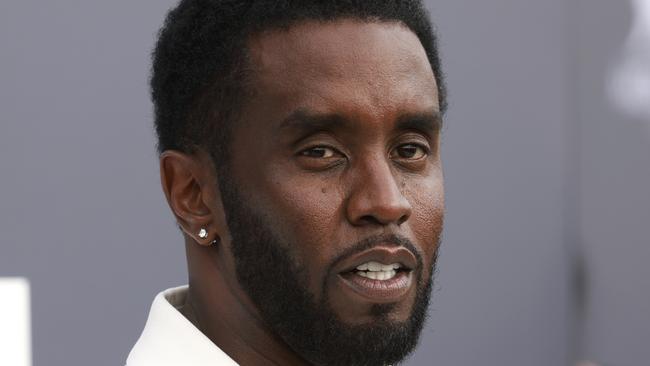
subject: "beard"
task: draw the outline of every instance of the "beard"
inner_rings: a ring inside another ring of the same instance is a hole
[[[220,182],[221,195],[232,240],[231,249],[233,254],[238,282],[257,308],[268,327],[302,358],[314,365],[373,365],[389,365],[401,361],[414,350],[426,319],[436,260],[436,254],[432,260],[428,278],[423,278],[422,258],[408,239],[395,236],[372,237],[355,244],[330,264],[329,269],[339,260],[348,255],[368,248],[379,242],[390,242],[405,246],[415,254],[418,260],[418,266],[414,273],[417,287],[414,304],[407,320],[403,322],[391,321],[388,316],[395,304],[375,304],[371,309],[371,313],[376,320],[368,324],[352,325],[342,322],[329,305],[325,278],[319,300],[308,289],[308,276],[305,268],[297,264],[292,255],[291,243],[283,241],[273,229],[267,218],[256,213],[246,202],[245,198],[230,180]]]

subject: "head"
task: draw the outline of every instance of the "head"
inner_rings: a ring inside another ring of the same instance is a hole
[[[399,361],[414,348],[425,318],[443,220],[444,202],[442,168],[439,151],[441,123],[445,105],[445,95],[435,42],[428,16],[419,1],[326,2],[228,1],[196,1],[184,1],[168,15],[154,55],[152,86],[161,161],[161,176],[167,199],[186,238],[189,249],[190,286],[216,281],[192,263],[211,263],[236,298],[276,336],[303,359],[314,364],[387,364]],[[208,229],[209,238],[198,237],[200,228]]]

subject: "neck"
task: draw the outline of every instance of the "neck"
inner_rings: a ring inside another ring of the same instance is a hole
[[[217,346],[239,364],[244,365],[309,365],[306,361],[299,357],[286,343],[276,336],[262,319],[254,304],[240,287],[235,275],[234,262],[231,258],[224,258],[229,255],[218,246],[205,247],[192,243],[186,243],[189,275],[189,292],[185,303],[181,310],[184,316],[189,320]]]

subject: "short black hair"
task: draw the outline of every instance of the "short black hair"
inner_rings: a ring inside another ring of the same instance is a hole
[[[246,91],[247,61],[247,42],[253,36],[265,30],[287,28],[299,22],[313,20],[326,22],[346,18],[372,22],[400,22],[417,35],[425,51],[433,71],[438,87],[440,107],[443,113],[446,108],[446,91],[440,64],[436,36],[429,19],[429,14],[420,0],[181,0],[179,4],[169,12],[160,33],[153,55],[151,86],[159,153],[171,149],[191,153],[197,148],[204,148],[211,156],[215,164],[226,163],[229,148],[227,141],[232,122],[236,119]]]

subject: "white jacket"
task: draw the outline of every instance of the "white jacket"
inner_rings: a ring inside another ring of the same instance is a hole
[[[236,362],[220,349],[177,310],[185,301],[188,289],[187,285],[166,290],[158,294],[154,300],[144,329],[139,339],[131,351],[126,362],[126,366],[237,366]]]

